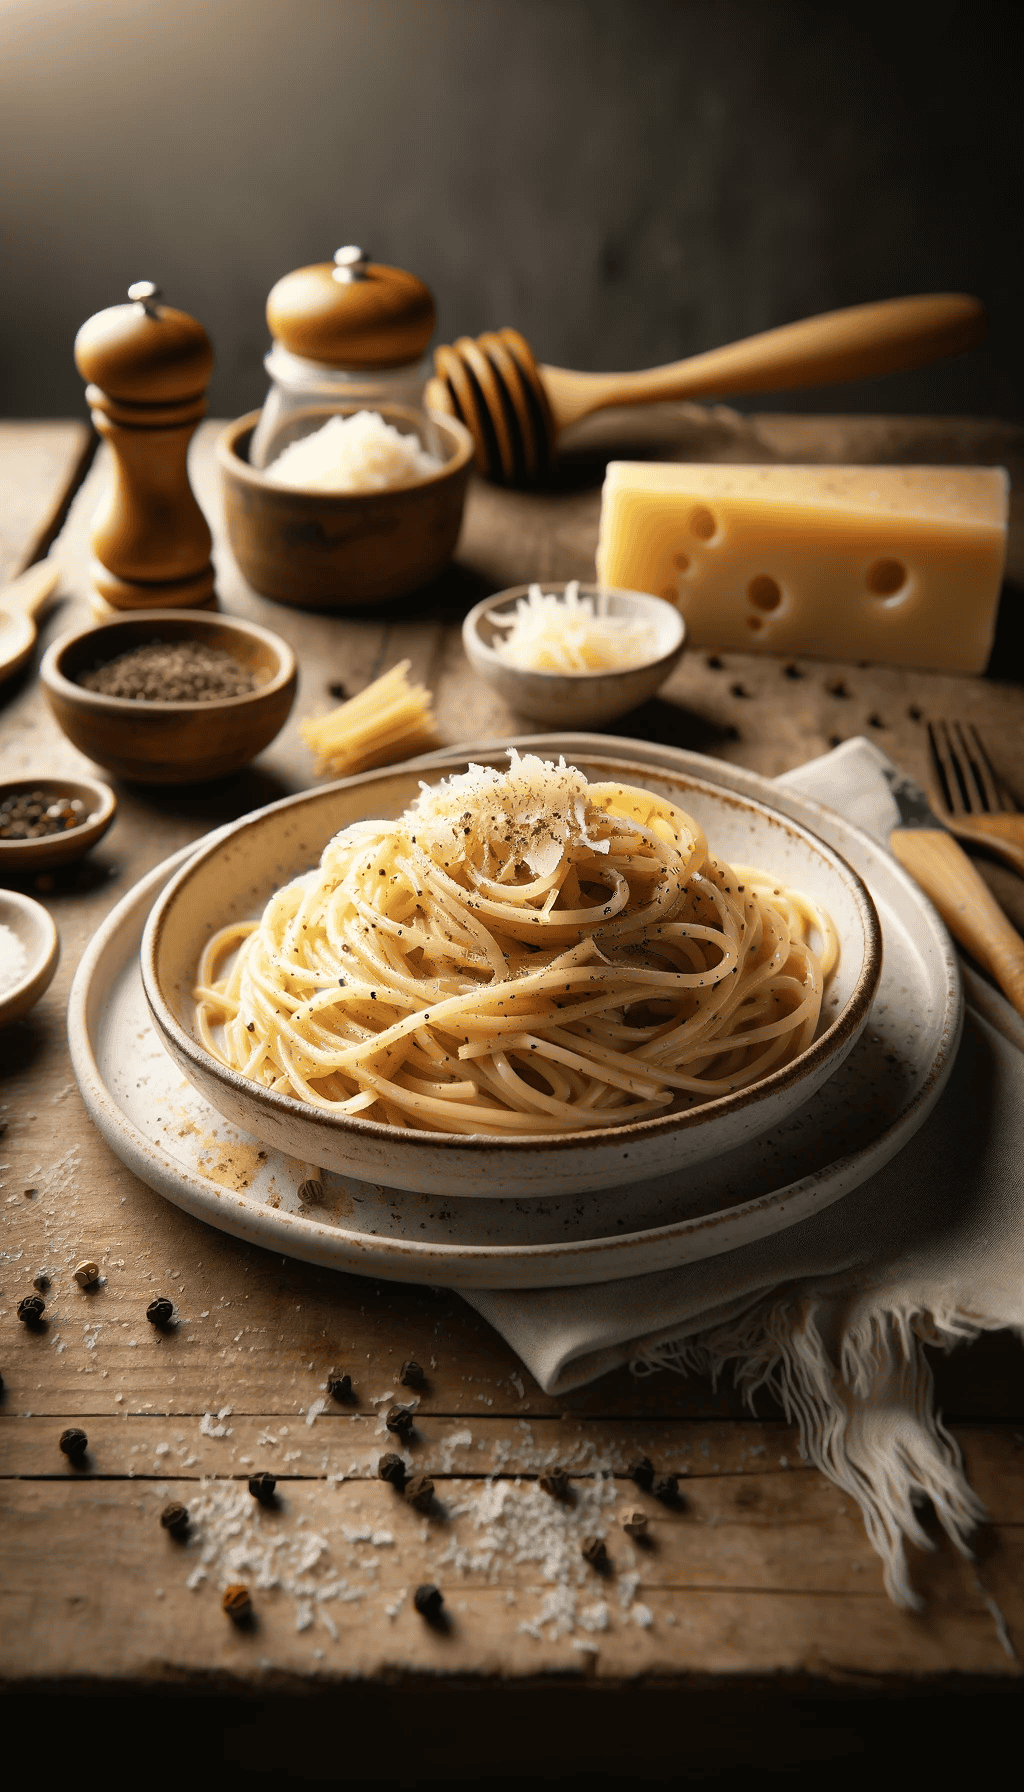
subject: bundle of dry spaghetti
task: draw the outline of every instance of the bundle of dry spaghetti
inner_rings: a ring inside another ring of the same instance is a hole
[[[266,1088],[342,1114],[361,1114],[390,1124],[453,1133],[556,1134],[657,1116],[742,1088],[795,1057],[814,1037],[824,983],[839,950],[831,923],[807,899],[757,872],[734,870],[712,858],[699,825],[659,795],[615,783],[589,785],[578,769],[511,752],[508,772],[474,766],[428,790],[399,819],[354,823],[328,843],[318,869],[276,893],[259,921],[221,929],[204,951],[196,994],[199,1031],[208,1050]]]
[[[360,694],[323,716],[304,720],[299,727],[304,742],[317,756],[316,770],[319,775],[348,776],[428,752],[440,744],[432,713],[432,694],[425,686],[410,686],[407,676],[412,662],[404,660],[364,689]]]

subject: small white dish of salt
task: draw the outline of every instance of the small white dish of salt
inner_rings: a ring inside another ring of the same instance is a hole
[[[536,720],[565,727],[599,725],[626,714],[653,696],[676,666],[685,646],[685,624],[678,609],[652,594],[571,582],[524,585],[497,593],[471,609],[463,624],[464,649],[475,671],[492,685],[515,711]]]
[[[60,950],[57,929],[50,914],[40,903],[16,891],[0,889],[0,1028],[21,1018],[34,1006],[50,984],[59,962]]]

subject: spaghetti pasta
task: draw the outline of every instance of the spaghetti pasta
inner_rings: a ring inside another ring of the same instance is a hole
[[[424,685],[410,686],[407,676],[412,662],[404,660],[365,688],[359,694],[323,716],[307,718],[300,723],[300,733],[306,745],[316,754],[316,774],[329,773],[335,777],[348,776],[424,753],[438,745],[438,736],[432,713],[432,695]]]
[[[361,1114],[394,1126],[461,1134],[552,1135],[617,1125],[693,1106],[748,1086],[802,1053],[814,1037],[825,982],[839,954],[832,923],[805,897],[755,870],[732,868],[711,856],[700,825],[659,795],[617,783],[589,784],[578,769],[511,752],[508,772],[476,766],[429,789],[399,819],[357,822],[328,842],[318,869],[273,895],[260,920],[221,928],[204,949],[195,993],[199,1034],[207,1051],[264,1087],[341,1115]]]

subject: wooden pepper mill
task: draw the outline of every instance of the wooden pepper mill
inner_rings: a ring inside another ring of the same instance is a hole
[[[158,303],[161,294],[151,282],[139,282],[128,288],[129,303],[111,307],[92,316],[77,333],[75,363],[88,384],[86,394],[95,428],[108,440],[112,453],[111,481],[95,515],[92,537],[93,612],[98,616],[140,608],[216,608],[210,531],[190,487],[186,462],[188,444],[207,408],[206,391],[213,365],[213,349],[203,327],[189,315]]]

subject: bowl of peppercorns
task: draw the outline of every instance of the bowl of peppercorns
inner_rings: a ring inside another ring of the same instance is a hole
[[[42,660],[39,674],[49,704],[62,730],[82,752],[121,778],[144,783],[178,784],[206,781],[240,769],[275,739],[291,711],[297,685],[297,664],[291,649],[279,636],[256,624],[212,612],[155,610],[128,612],[55,641]]]
[[[81,856],[98,842],[111,826],[116,810],[116,797],[108,785],[91,779],[57,777],[13,780],[0,784],[0,877],[44,871]]]

